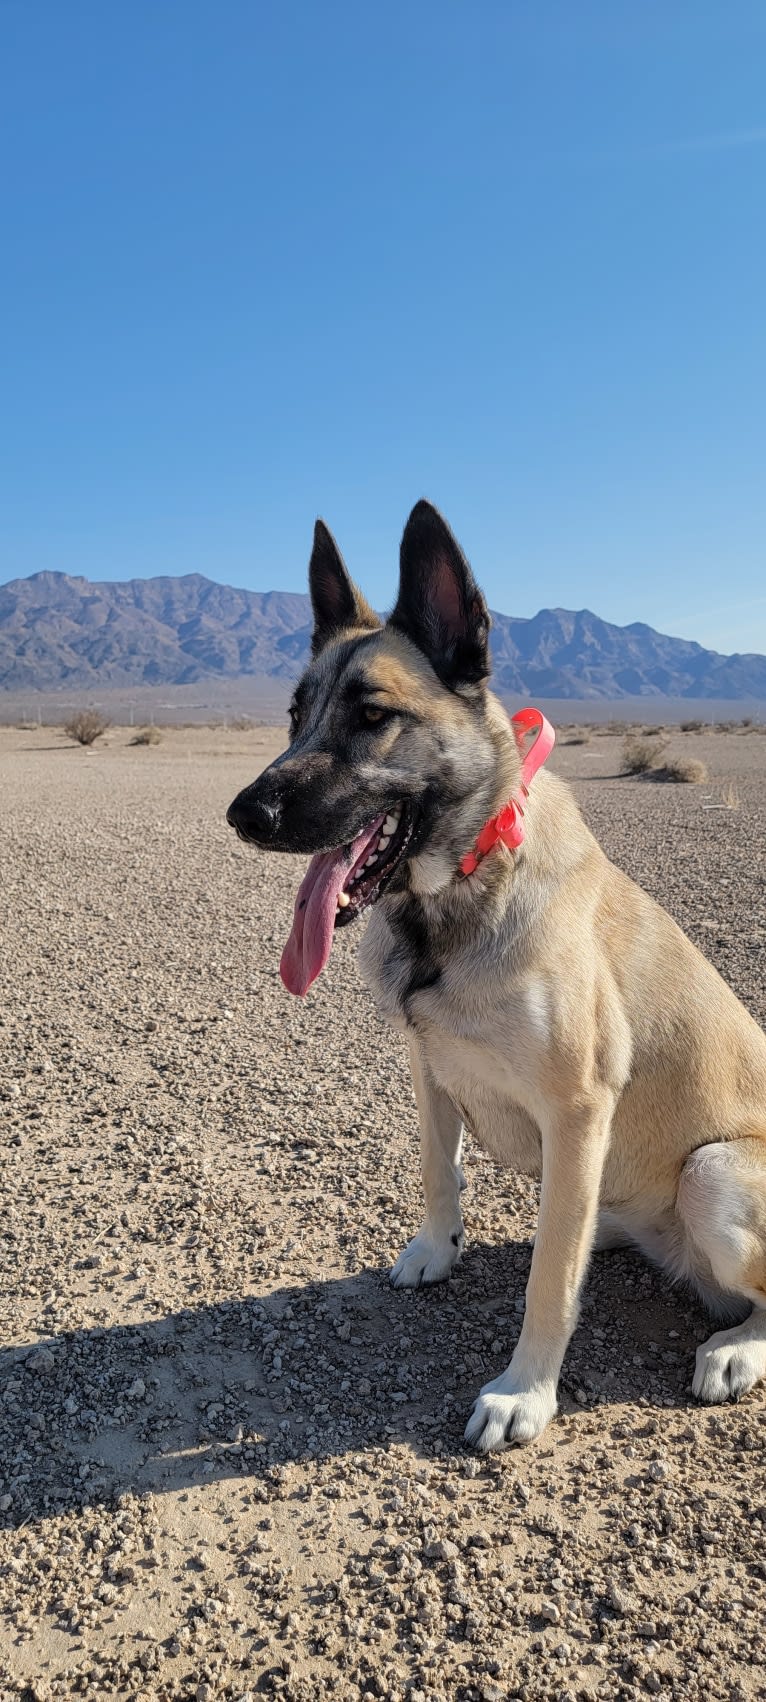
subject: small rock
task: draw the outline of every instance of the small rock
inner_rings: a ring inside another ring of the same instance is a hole
[[[38,1375],[47,1375],[55,1368],[55,1356],[47,1347],[41,1347],[32,1352],[26,1360],[27,1369]]]
[[[128,1398],[135,1399],[140,1399],[146,1394],[146,1386],[143,1378],[137,1377],[133,1382],[127,1392]]]
[[[541,1611],[541,1616],[552,1624],[558,1624],[561,1618],[560,1608],[553,1602],[547,1601],[542,1604]]]
[[[439,1539],[428,1543],[425,1552],[427,1558],[445,1561],[453,1561],[459,1559],[460,1551],[458,1545],[450,1539]]]
[[[610,1602],[612,1606],[618,1613],[623,1614],[628,1613],[630,1606],[630,1598],[617,1580],[614,1579],[609,1581],[608,1590]]]
[[[489,1549],[493,1547],[493,1540],[489,1532],[484,1528],[479,1527],[472,1535],[470,1540],[472,1545],[480,1548]]]

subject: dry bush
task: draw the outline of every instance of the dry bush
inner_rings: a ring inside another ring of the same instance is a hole
[[[590,744],[592,735],[590,728],[574,727],[563,731],[559,739],[559,744],[567,746],[578,746]]]
[[[162,736],[158,728],[154,725],[150,725],[139,730],[130,741],[131,746],[151,746],[158,745],[161,741]]]
[[[256,724],[250,716],[244,714],[239,716],[232,718],[228,724],[231,731],[243,732],[252,731]]]
[[[654,767],[665,748],[666,740],[655,735],[648,737],[633,737],[629,736],[624,739],[622,751],[622,764],[624,773],[634,775],[646,773]]]
[[[106,731],[110,724],[96,709],[84,709],[74,713],[64,727],[65,734],[74,741],[84,746],[90,746]]]
[[[617,736],[627,734],[628,723],[621,721],[611,721],[597,726],[592,729],[597,736]]]
[[[725,807],[730,810],[735,811],[740,808],[740,795],[735,785],[730,781],[722,794],[722,800]]]
[[[702,720],[697,719],[680,722],[680,730],[685,733],[694,732],[701,732],[703,725]]]
[[[689,784],[700,784],[708,781],[708,771],[704,762],[692,758],[679,757],[671,759],[653,771],[652,778],[662,782]]]

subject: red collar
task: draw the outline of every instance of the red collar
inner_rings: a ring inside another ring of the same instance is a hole
[[[464,876],[471,876],[485,856],[500,842],[512,850],[518,849],[524,838],[524,805],[532,780],[549,755],[555,742],[555,731],[541,711],[528,706],[510,718],[519,747],[528,733],[534,732],[535,736],[522,763],[520,786],[505,806],[484,824],[475,842],[474,850],[463,857],[458,866]]]

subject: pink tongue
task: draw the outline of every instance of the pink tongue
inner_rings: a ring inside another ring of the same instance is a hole
[[[281,958],[280,974],[286,989],[297,996],[304,996],[327,962],[331,951],[338,897],[355,866],[361,861],[379,830],[384,817],[380,816],[360,833],[350,847],[314,855],[297,894],[292,929]]]

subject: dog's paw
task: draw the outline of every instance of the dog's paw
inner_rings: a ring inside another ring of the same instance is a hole
[[[766,1341],[746,1338],[737,1328],[715,1334],[697,1350],[692,1392],[698,1400],[708,1403],[720,1403],[738,1399],[753,1387],[766,1373]]]
[[[487,1452],[511,1445],[524,1445],[539,1436],[557,1410],[556,1386],[552,1381],[544,1380],[526,1387],[519,1386],[519,1379],[514,1377],[509,1369],[482,1389],[471,1414],[465,1433],[466,1440],[481,1452]]]
[[[464,1239],[463,1230],[456,1230],[444,1240],[438,1240],[424,1227],[410,1242],[400,1255],[390,1273],[391,1284],[395,1287],[417,1287],[436,1283],[445,1280],[462,1254]]]

